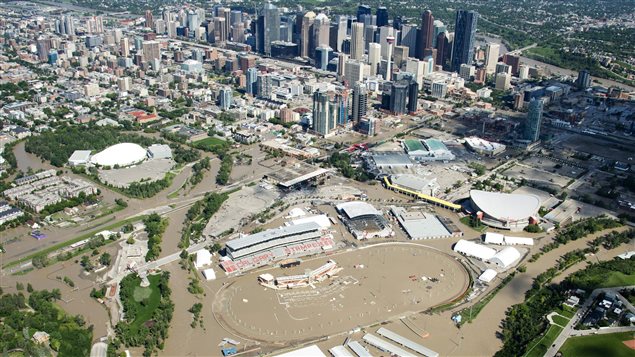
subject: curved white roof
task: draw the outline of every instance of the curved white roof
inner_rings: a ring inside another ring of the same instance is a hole
[[[523,220],[536,215],[540,207],[540,200],[537,196],[529,194],[512,194],[475,190],[471,190],[470,195],[472,202],[476,205],[478,209],[482,211],[487,215],[501,221],[508,221]]]
[[[520,252],[516,249],[512,247],[507,247],[495,254],[495,256],[491,258],[491,262],[501,267],[506,268],[510,266],[516,262],[521,257]]]
[[[496,277],[497,273],[495,270],[491,269],[486,269],[478,278],[478,280],[488,283],[490,282]]]
[[[109,147],[91,157],[90,162],[95,165],[104,166],[113,166],[117,165],[122,166],[127,166],[141,162],[146,158],[147,150],[139,145],[131,143],[121,143]]]
[[[351,219],[361,216],[372,215],[381,215],[381,213],[377,210],[370,204],[365,202],[357,201],[348,202],[342,203],[336,206],[338,211],[342,211]]]
[[[496,250],[473,242],[461,239],[455,245],[453,249],[456,252],[466,255],[475,257],[481,260],[487,261],[496,255]]]

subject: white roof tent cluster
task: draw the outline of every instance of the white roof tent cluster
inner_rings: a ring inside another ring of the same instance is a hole
[[[497,252],[496,250],[480,244],[461,239],[455,245],[453,249],[454,251],[464,255],[473,257],[486,262],[490,262],[502,268],[507,268],[519,260],[521,256],[519,251],[512,247],[507,247]]]
[[[499,233],[487,232],[484,237],[484,241],[486,244],[507,245],[522,245],[533,246],[535,241],[532,238],[507,236]]]
[[[439,357],[438,353],[417,343],[387,329],[383,327],[377,330],[377,334],[402,346],[417,353],[417,354],[407,351],[400,347],[386,341],[372,334],[367,334],[363,336],[363,340],[382,351],[388,352],[392,355],[403,357],[407,357],[414,356],[418,354],[428,357]]]

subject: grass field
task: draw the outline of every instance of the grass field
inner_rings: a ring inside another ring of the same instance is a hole
[[[625,346],[622,341],[630,340],[635,338],[634,333],[630,332],[612,334],[572,337],[567,340],[560,350],[564,357],[614,357],[631,357],[635,355],[635,351]]]
[[[213,137],[209,137],[195,142],[193,144],[194,147],[204,150],[210,150],[214,148],[222,146],[227,144],[227,142],[223,140]]]
[[[555,325],[551,325],[545,335],[537,338],[531,343],[524,356],[525,357],[543,357],[549,348],[553,343],[560,333],[562,332],[563,328]]]
[[[626,286],[635,285],[635,274],[627,275],[620,272],[611,272],[606,278],[603,283],[601,287],[609,287]]]
[[[577,310],[578,309],[568,307],[568,306],[563,305],[562,308],[556,309],[555,311],[556,313],[569,319],[573,317],[575,314]]]
[[[562,316],[557,315],[553,315],[552,318],[553,322],[557,324],[564,327],[569,321],[569,319]]]
[[[161,296],[158,286],[161,276],[159,275],[152,275],[147,277],[151,285],[147,287],[137,287],[134,291],[133,295],[134,301],[131,303],[139,305],[136,318],[131,324],[131,329],[135,330],[139,328],[140,326],[151,318],[154,311],[159,305]]]

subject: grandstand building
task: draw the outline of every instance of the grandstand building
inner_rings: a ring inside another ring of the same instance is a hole
[[[330,259],[327,263],[319,267],[304,274],[292,275],[288,276],[274,277],[268,273],[260,275],[258,278],[259,283],[264,286],[275,289],[290,289],[298,287],[305,287],[317,282],[321,282],[333,276],[342,270],[342,268],[338,267],[336,262]]]
[[[382,213],[366,202],[353,201],[342,203],[336,206],[339,216],[351,234],[358,240],[380,237],[388,237],[394,235],[394,233],[388,222],[384,217]]]
[[[272,262],[288,258],[308,255],[332,249],[334,244],[332,237],[324,234],[321,226],[314,221],[300,224],[280,227],[241,237],[226,242],[226,259],[221,262],[221,266],[228,274],[247,270],[272,263]]]
[[[514,231],[521,231],[528,225],[535,222],[540,206],[540,198],[534,195],[526,194],[512,194],[474,190],[470,190],[470,208],[483,223],[492,227]]]

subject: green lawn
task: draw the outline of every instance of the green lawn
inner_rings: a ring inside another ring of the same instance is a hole
[[[553,315],[552,318],[553,322],[557,324],[564,327],[569,321],[569,319],[562,316],[557,315]]]
[[[481,233],[483,233],[486,229],[487,231],[488,226],[485,226],[487,225],[480,223],[482,224],[478,227],[472,227],[471,222],[472,217],[467,216],[465,217],[460,218],[460,221],[467,226]]]
[[[555,325],[551,325],[545,335],[537,337],[529,346],[530,346],[524,356],[527,357],[543,357],[549,348],[553,343],[559,334],[562,332],[563,328]]]
[[[204,150],[207,149],[211,149],[222,146],[227,144],[227,142],[223,140],[213,137],[209,137],[195,142],[193,144],[194,147],[199,148]]]
[[[607,287],[626,286],[635,285],[635,274],[627,275],[621,272],[611,272],[606,278],[603,284],[599,287]]]
[[[562,307],[558,309],[555,310],[556,313],[570,319],[574,316],[577,310],[576,308],[572,308],[564,305],[562,305]]]
[[[158,286],[161,276],[159,275],[152,275],[147,277],[150,282],[150,287],[136,287],[133,294],[134,299],[131,303],[138,305],[138,313],[134,321],[130,325],[132,330],[137,330],[140,326],[151,318],[154,311],[159,305],[161,299],[161,295]]]
[[[612,334],[572,337],[567,340],[560,350],[564,357],[614,357],[631,357],[635,355],[635,351],[625,346],[622,341],[630,340],[635,338],[634,333],[625,332]]]

